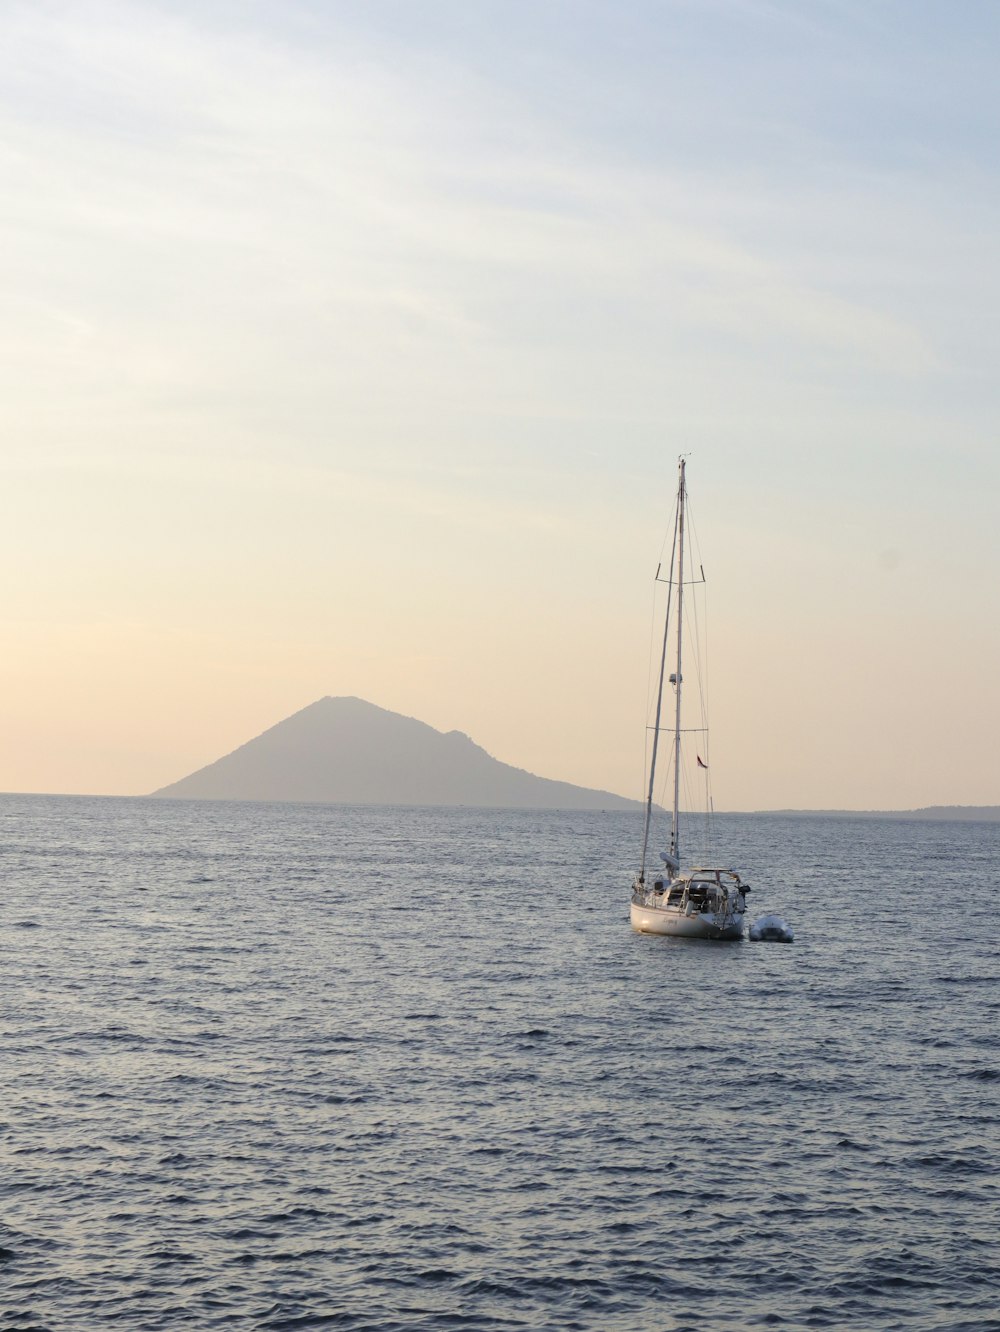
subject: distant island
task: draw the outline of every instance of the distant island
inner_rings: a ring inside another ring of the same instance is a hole
[[[353,697],[325,697],[296,713],[211,764],[152,793],[168,798],[326,803],[585,810],[639,809],[641,803],[607,792],[544,778],[496,760],[461,731],[441,732],[424,723]]]
[[[792,817],[890,818],[897,819],[983,822],[1000,822],[1000,806],[956,806],[932,806],[909,810],[840,810],[784,809],[753,812]]]

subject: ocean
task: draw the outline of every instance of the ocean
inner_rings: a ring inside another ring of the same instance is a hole
[[[1000,852],[1000,824],[810,817],[718,816],[719,855],[752,883],[750,917],[777,911],[795,927],[795,943],[700,943],[635,935],[627,922],[640,815],[0,796],[0,1077],[0,1329],[5,1332],[135,1329],[523,1329],[706,1332],[747,1328],[1000,1329],[1000,945],[992,914]]]

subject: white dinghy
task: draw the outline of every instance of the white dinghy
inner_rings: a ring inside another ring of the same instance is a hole
[[[764,941],[791,942],[795,939],[793,929],[783,917],[771,914],[758,918],[750,927],[749,936],[752,941]]]
[[[680,799],[684,734],[700,734],[707,755],[707,727],[683,729],[682,705],[684,626],[685,550],[687,507],[685,460],[681,457],[672,553],[668,578],[662,579],[658,567],[656,579],[669,585],[661,654],[640,869],[634,880],[630,909],[631,928],[640,932],[708,940],[737,940],[743,936],[748,888],[734,869],[701,865],[682,872],[680,846]],[[647,875],[647,857],[652,825],[659,739],[662,731],[672,734],[673,798],[668,851],[659,853],[663,871]],[[706,823],[712,812],[708,765],[696,751],[697,771],[703,778]],[[661,727],[665,689],[668,685],[674,692],[674,727]],[[667,677],[666,668],[672,627],[676,635],[676,669]],[[697,582],[705,581],[703,571]]]

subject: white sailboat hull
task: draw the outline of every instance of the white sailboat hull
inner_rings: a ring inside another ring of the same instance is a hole
[[[705,940],[738,940],[743,937],[744,917],[742,913],[724,915],[721,919],[714,913],[698,913],[688,914],[683,910],[672,907],[658,907],[638,904],[634,900],[630,906],[630,917],[632,928],[637,932]]]

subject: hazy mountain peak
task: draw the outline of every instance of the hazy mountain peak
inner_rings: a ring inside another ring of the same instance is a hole
[[[442,732],[416,719],[395,713],[359,698],[323,696],[211,764],[153,793],[169,797],[363,804],[464,805],[491,807],[588,809],[634,807],[638,803],[613,794],[542,778],[494,759],[461,730]]]

